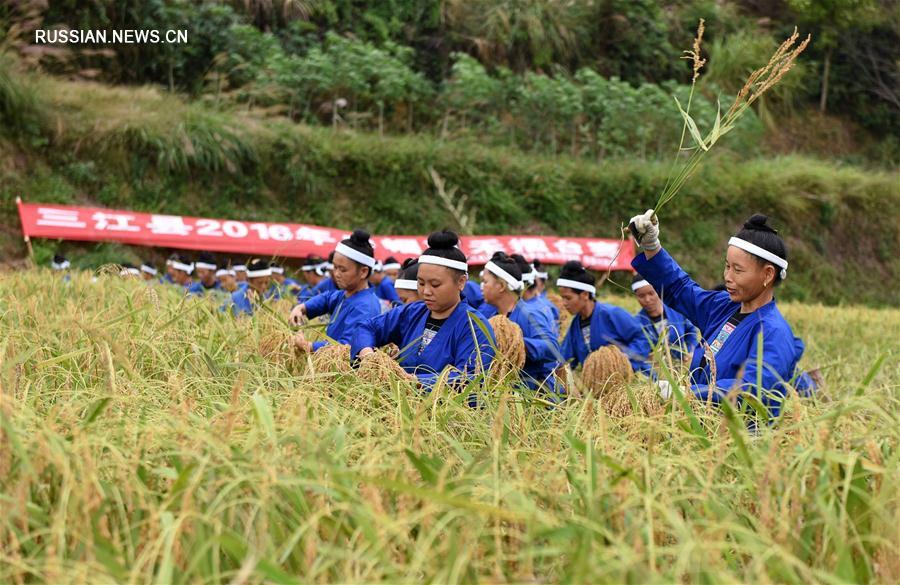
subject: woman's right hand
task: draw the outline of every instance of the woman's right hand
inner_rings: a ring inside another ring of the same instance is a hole
[[[305,308],[305,304],[299,304],[292,309],[289,318],[291,324],[295,326],[299,326],[306,322]]]
[[[645,213],[634,216],[629,223],[629,229],[639,245],[646,252],[654,252],[660,248],[658,219],[655,214],[654,209],[649,209]]]

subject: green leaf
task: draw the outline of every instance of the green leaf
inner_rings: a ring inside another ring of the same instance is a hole
[[[705,143],[693,118],[682,108],[680,103],[674,95],[673,98],[676,102],[678,108],[692,137],[698,146],[704,151],[708,151],[708,148]]]
[[[271,408],[264,396],[256,392],[252,397],[254,413],[265,434],[273,443],[276,439],[274,420]]]
[[[99,417],[107,407],[111,401],[113,397],[104,397],[93,402],[89,407],[81,424],[82,428],[86,427]]]

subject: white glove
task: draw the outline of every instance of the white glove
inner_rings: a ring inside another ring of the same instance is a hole
[[[655,382],[660,396],[664,401],[668,401],[672,395],[672,388],[670,382],[666,380],[659,380]]]
[[[634,216],[629,223],[629,229],[641,248],[645,251],[651,251],[660,249],[658,220],[653,209],[651,209],[642,214]]]

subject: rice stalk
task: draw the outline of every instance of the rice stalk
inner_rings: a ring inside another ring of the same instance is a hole
[[[685,51],[685,58],[692,61],[693,75],[689,99],[685,107],[674,97],[683,122],[681,137],[666,184],[654,207],[657,213],[676,196],[688,179],[692,176],[713,146],[724,136],[732,130],[748,108],[774,86],[793,68],[798,57],[804,51],[811,39],[811,34],[798,43],[799,35],[796,27],[791,35],[776,50],[765,65],[751,73],[725,115],[721,116],[721,108],[717,113],[711,129],[705,137],[701,135],[695,120],[691,117],[690,112],[693,94],[700,71],[706,62],[701,56],[701,44],[704,31],[704,22],[701,18],[691,51]],[[678,167],[678,161],[685,150],[690,151],[690,157]],[[694,146],[684,147],[686,134],[691,136]]]

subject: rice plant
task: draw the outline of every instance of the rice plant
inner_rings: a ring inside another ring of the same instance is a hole
[[[811,35],[798,43],[799,37],[797,30],[777,48],[766,64],[752,72],[743,84],[731,106],[723,116],[719,107],[711,129],[706,136],[701,135],[698,125],[690,113],[695,86],[706,60],[701,56],[701,48],[704,31],[704,22],[701,18],[692,49],[685,51],[684,58],[691,61],[693,71],[690,97],[685,107],[675,98],[678,109],[684,123],[679,144],[668,180],[654,207],[657,213],[678,194],[684,184],[694,173],[711,148],[724,136],[735,128],[737,122],[753,104],[780,82],[785,75],[793,68],[797,59],[811,40]],[[678,164],[684,149],[691,152],[686,162]],[[685,148],[685,138],[689,135],[692,141],[692,146]]]
[[[737,413],[723,413],[694,402],[658,402],[659,411],[614,415],[594,396],[574,397],[552,409],[500,382],[479,390],[481,409],[468,408],[465,395],[445,388],[423,396],[396,375],[365,380],[352,371],[311,372],[308,364],[273,357],[271,337],[284,328],[277,310],[237,321],[218,311],[216,304],[118,278],[75,273],[68,284],[47,271],[0,275],[0,581],[5,582],[440,582],[736,582],[898,582],[898,560],[898,348],[884,334],[900,326],[900,310],[784,304],[782,309],[809,347],[802,366],[822,369],[827,385],[814,399],[789,401],[782,421],[750,435]],[[649,383],[636,377],[625,388],[637,398]],[[613,299],[633,309],[633,299]]]

